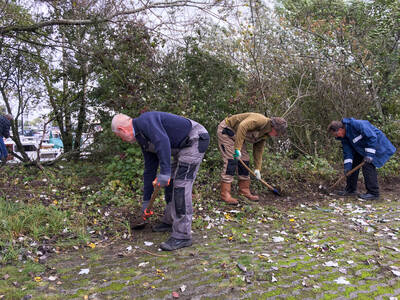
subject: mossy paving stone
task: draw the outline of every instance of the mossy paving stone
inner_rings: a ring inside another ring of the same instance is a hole
[[[383,195],[383,200],[376,202],[361,202],[356,199],[332,199],[318,204],[314,202],[291,208],[281,213],[274,212],[271,220],[262,221],[248,217],[245,225],[235,221],[227,221],[209,230],[194,229],[194,246],[173,252],[158,252],[158,245],[169,237],[167,233],[151,233],[150,228],[134,233],[131,241],[117,243],[103,248],[87,249],[55,256],[46,263],[56,269],[62,282],[59,286],[52,282],[39,287],[35,297],[46,299],[81,299],[86,295],[91,299],[172,299],[172,292],[178,292],[181,299],[342,299],[350,298],[365,299],[396,297],[400,294],[400,280],[392,272],[394,266],[400,268],[400,243],[400,210],[399,195]],[[360,218],[371,222],[374,230],[370,232],[354,221]],[[264,203],[258,210],[266,216],[272,210]],[[366,213],[352,213],[349,204],[364,209]],[[339,284],[334,281],[343,276],[350,285]],[[88,275],[77,275],[82,268],[90,268]],[[277,236],[284,237],[284,242],[274,243],[272,239]],[[324,264],[329,261],[337,262],[339,267],[329,267]],[[144,241],[154,242],[153,246],[145,246]],[[389,220],[387,223],[375,221],[379,218]],[[126,252],[127,246],[133,246],[133,251]],[[246,272],[238,268],[238,263],[245,267]],[[122,251],[127,256],[118,257]]]

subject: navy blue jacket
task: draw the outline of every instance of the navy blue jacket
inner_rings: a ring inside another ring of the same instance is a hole
[[[338,138],[336,139],[341,140],[343,149],[344,164],[350,164],[346,167],[351,168],[353,161],[353,151],[357,152],[364,157],[368,156],[373,158],[372,164],[378,168],[382,167],[386,162],[396,151],[396,149],[387,138],[384,133],[371,124],[369,121],[363,120],[357,120],[353,118],[345,118],[341,121],[345,126],[346,133],[344,138]]]
[[[191,121],[183,117],[163,112],[153,111],[144,113],[132,121],[135,133],[135,138],[141,147],[144,156],[145,164],[143,179],[144,181],[144,201],[149,200],[153,189],[152,182],[156,177],[158,166],[160,166],[160,174],[164,175],[171,176],[171,149],[180,149],[192,128]]]
[[[10,132],[9,134],[11,124],[9,120],[3,116],[0,116],[0,137],[9,138],[10,136]]]

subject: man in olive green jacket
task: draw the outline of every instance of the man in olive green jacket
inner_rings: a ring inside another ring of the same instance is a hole
[[[282,118],[276,117],[268,118],[261,114],[248,112],[228,117],[219,124],[217,131],[219,149],[222,155],[224,163],[223,170],[221,176],[221,199],[229,204],[237,204],[238,200],[231,196],[231,185],[233,178],[237,170],[239,181],[239,193],[252,201],[258,201],[259,197],[250,193],[250,178],[249,173],[241,163],[237,163],[240,158],[248,167],[250,158],[246,149],[246,145],[245,141],[253,144],[253,155],[255,167],[255,172],[257,179],[261,179],[261,174],[262,156],[265,145],[266,139],[272,136],[281,136],[286,132],[287,122]]]

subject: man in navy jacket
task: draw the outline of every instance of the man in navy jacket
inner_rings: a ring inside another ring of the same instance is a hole
[[[376,168],[382,167],[386,162],[396,151],[396,149],[382,132],[374,126],[369,121],[363,120],[357,120],[353,118],[345,118],[341,121],[332,121],[328,127],[328,132],[332,134],[335,138],[341,141],[343,150],[344,164],[344,170],[345,174],[363,161],[366,163],[362,167],[367,193],[359,196],[361,199],[370,200],[374,200],[379,199],[379,188]],[[346,189],[337,193],[342,196],[351,196],[356,195],[358,175],[358,170],[346,178],[347,182]]]
[[[153,189],[153,183],[165,188],[165,199],[167,204],[162,222],[153,227],[153,231],[172,231],[171,237],[160,245],[161,249],[169,251],[192,245],[191,227],[193,210],[192,205],[192,187],[201,162],[208,147],[210,138],[208,132],[201,124],[189,119],[169,113],[153,111],[144,113],[133,119],[123,114],[115,115],[112,121],[112,131],[123,140],[132,143],[136,141],[141,147],[144,158],[144,195],[142,208],[143,212],[149,203]],[[158,166],[160,171],[157,176]],[[174,160],[170,162],[173,155]]]
[[[3,166],[5,164],[7,160],[8,152],[3,140],[3,138],[7,138],[10,137],[10,133],[9,133],[11,125],[12,115],[9,114],[2,116],[0,116],[0,159]]]

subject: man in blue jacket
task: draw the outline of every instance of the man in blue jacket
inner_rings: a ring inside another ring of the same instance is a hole
[[[169,251],[192,245],[191,227],[193,210],[192,205],[192,187],[201,162],[208,147],[210,138],[208,132],[201,124],[189,119],[169,113],[153,111],[144,113],[133,119],[123,114],[114,115],[111,126],[114,133],[123,140],[132,143],[136,141],[141,147],[144,158],[144,194],[142,210],[146,209],[153,191],[153,182],[160,186],[165,187],[165,199],[167,204],[162,222],[153,227],[153,231],[172,231],[171,237],[165,242],[161,243],[160,248]],[[175,157],[171,163],[171,156]],[[160,171],[157,176],[158,166]]]
[[[8,114],[0,116],[0,157],[1,163],[2,165],[6,164],[8,153],[7,149],[4,143],[3,138],[8,138],[10,137],[10,133],[9,133],[11,125],[12,116],[13,115]]]
[[[366,163],[362,167],[367,193],[358,196],[365,200],[375,200],[379,199],[379,188],[376,168],[382,167],[386,162],[396,151],[396,149],[382,132],[366,120],[357,120],[353,118],[345,118],[341,121],[332,121],[328,127],[328,132],[342,143],[344,162],[344,170],[345,174],[363,161]],[[344,196],[356,196],[357,184],[359,170],[347,177],[347,184],[344,191],[339,191],[337,195]]]

